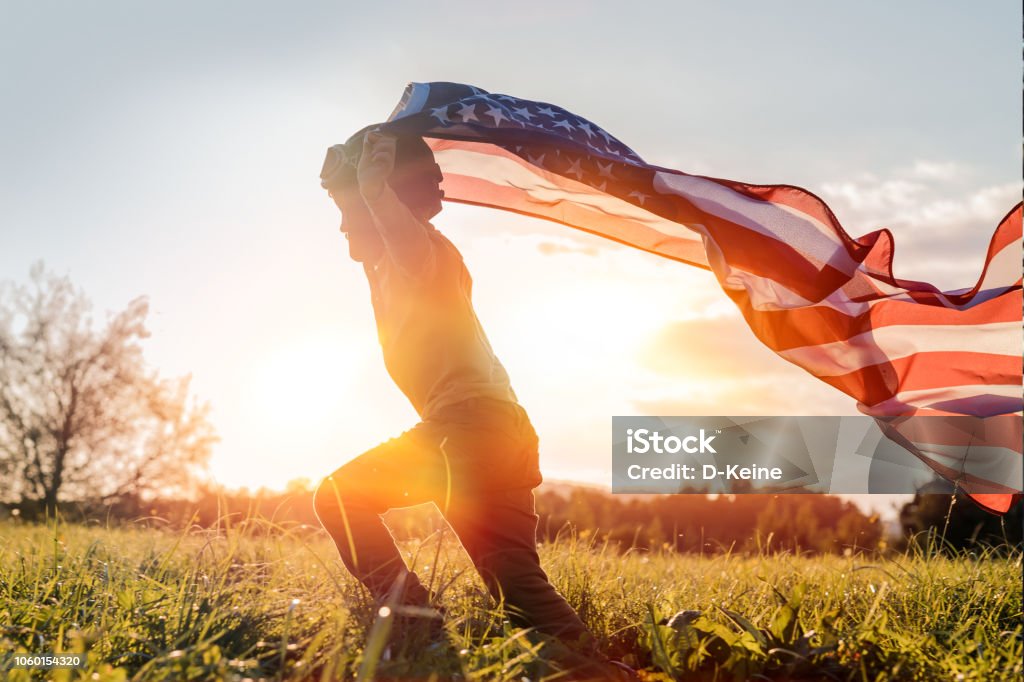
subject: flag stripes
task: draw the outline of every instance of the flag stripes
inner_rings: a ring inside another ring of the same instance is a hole
[[[559,107],[451,83],[411,84],[385,127],[392,132],[424,136],[444,174],[442,187],[448,200],[504,209],[554,221],[711,271],[758,338],[781,357],[856,399],[860,410],[885,421],[884,432],[970,494],[975,501],[991,511],[1004,512],[1021,489],[1022,333],[1021,204],[1009,212],[995,230],[978,283],[971,289],[945,292],[928,283],[896,278],[891,270],[895,247],[890,231],[882,229],[855,239],[846,233],[827,204],[807,190],[787,185],[762,186],[689,174],[645,163],[634,151],[593,123]],[[910,418],[967,414],[980,423],[963,432],[983,430],[986,419],[1002,415],[1015,425],[989,431],[996,440],[970,454],[973,435],[956,442],[940,441]]]

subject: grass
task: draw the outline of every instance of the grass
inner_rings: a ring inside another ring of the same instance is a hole
[[[236,526],[173,532],[142,524],[119,526],[0,523],[0,652],[85,652],[87,669],[46,672],[46,680],[120,680],[245,679],[290,680],[393,679],[534,680],[559,677],[545,664],[540,642],[504,621],[450,533],[403,546],[420,577],[434,585],[447,612],[448,647],[425,648],[409,642],[387,642],[391,615],[374,609],[360,586],[346,574],[327,535],[307,527],[283,528],[252,518]],[[796,556],[791,554],[683,556],[666,553],[619,553],[572,536],[541,548],[548,575],[602,641],[605,650],[630,662],[648,680],[688,679],[999,680],[1022,677],[1021,551],[991,549],[983,554],[950,556],[920,551],[907,555]],[[0,680],[44,679],[41,671],[0,671]],[[685,609],[695,611],[666,622],[670,615]]]

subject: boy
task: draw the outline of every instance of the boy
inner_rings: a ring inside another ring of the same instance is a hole
[[[542,571],[537,552],[533,488],[540,483],[537,436],[476,316],[471,299],[471,278],[456,247],[429,223],[441,209],[441,173],[428,146],[419,137],[399,138],[366,129],[328,151],[320,179],[342,213],[341,230],[348,241],[350,258],[361,263],[368,278],[378,334],[388,372],[420,415],[421,421],[405,433],[357,457],[328,476],[318,488],[314,500],[317,515],[334,540],[345,566],[382,602],[395,589],[401,604],[429,608],[430,596],[415,574],[408,570],[380,516],[386,509],[435,502],[467,551],[492,596],[502,602],[511,621],[587,651],[591,661],[605,659],[592,650],[593,636]]]

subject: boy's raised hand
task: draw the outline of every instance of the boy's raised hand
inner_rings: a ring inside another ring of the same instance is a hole
[[[357,177],[361,194],[365,200],[372,201],[379,197],[394,169],[396,154],[396,138],[371,129],[365,134],[362,151],[357,169]]]

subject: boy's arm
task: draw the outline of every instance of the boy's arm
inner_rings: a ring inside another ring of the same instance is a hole
[[[386,181],[394,169],[396,149],[396,138],[369,131],[366,135],[357,172],[360,192],[390,256],[402,269],[411,274],[421,274],[431,267],[433,259],[433,245],[426,227],[399,198]]]
[[[413,275],[422,274],[429,270],[433,261],[433,245],[425,225],[417,219],[387,184],[375,200],[365,200],[390,257],[404,270]]]

